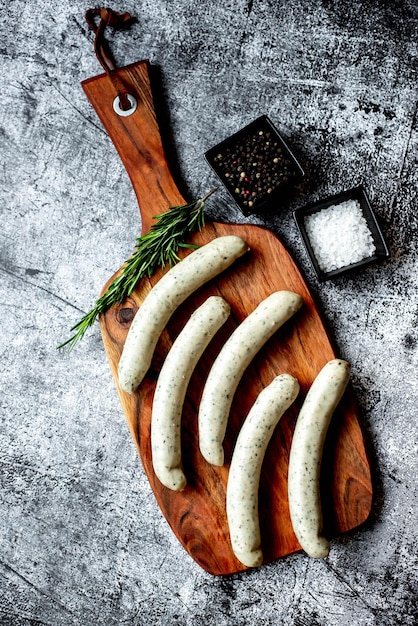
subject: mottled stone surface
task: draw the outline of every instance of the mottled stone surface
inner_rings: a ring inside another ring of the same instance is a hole
[[[412,1],[286,0],[159,0],[118,3],[113,8],[131,11],[139,20],[129,33],[115,35],[113,49],[120,66],[147,57],[160,71],[162,109],[183,187],[191,197],[204,192],[216,182],[202,156],[204,151],[259,115],[267,113],[298,152],[309,174],[297,193],[271,217],[241,217],[223,190],[210,203],[210,213],[220,219],[266,224],[285,241],[308,278],[341,355],[353,364],[353,381],[369,445],[376,486],[373,514],[365,527],[333,542],[329,559],[316,562],[299,553],[254,571],[226,578],[215,578],[202,571],[181,548],[155,503],[126,426],[96,325],[71,354],[54,349],[84,312],[89,310],[104,282],[130,253],[140,226],[136,202],[127,175],[80,87],[81,80],[101,73],[83,15],[88,6],[77,0],[2,1],[0,96],[1,188],[0,255],[1,360],[2,380],[0,424],[0,623],[5,626],[181,625],[246,626],[252,624],[310,626],[383,626],[416,624],[418,572],[417,489],[418,430],[417,407],[418,302],[417,207],[417,44],[418,4]],[[293,221],[291,209],[364,182],[391,250],[391,260],[352,276],[318,284]]]

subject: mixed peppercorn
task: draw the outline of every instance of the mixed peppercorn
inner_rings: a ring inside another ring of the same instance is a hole
[[[256,211],[263,205],[270,200],[280,186],[296,178],[301,172],[300,168],[280,137],[267,119],[263,117],[208,152],[206,156],[210,164],[234,198],[244,213],[248,214]]]

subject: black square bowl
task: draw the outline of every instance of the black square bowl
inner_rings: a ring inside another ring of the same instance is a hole
[[[209,150],[204,155],[207,161],[240,209],[244,214],[261,213],[269,208],[281,195],[286,187],[296,183],[303,178],[305,172],[283,138],[267,116],[263,115]]]
[[[389,253],[387,246],[377,221],[364,187],[361,185],[355,188],[327,198],[314,204],[294,210],[294,215],[297,225],[317,276],[319,280],[324,280],[344,274],[347,272],[360,268],[388,257]],[[307,233],[305,220],[309,216],[335,205],[339,205],[348,200],[357,200],[360,206],[361,212],[365,219],[366,223],[374,244],[375,250],[371,256],[367,256],[358,261],[330,271],[324,271],[321,267],[315,255],[314,246]]]

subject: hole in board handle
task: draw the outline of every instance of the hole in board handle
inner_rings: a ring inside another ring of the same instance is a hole
[[[130,108],[126,110],[121,109],[120,104],[120,99],[117,95],[113,102],[113,109],[118,115],[123,117],[127,117],[131,115],[136,111],[137,107],[137,100],[130,94],[125,94],[130,104]]]

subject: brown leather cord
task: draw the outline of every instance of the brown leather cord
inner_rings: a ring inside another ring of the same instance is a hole
[[[97,59],[114,84],[119,100],[120,108],[124,111],[131,109],[131,104],[128,99],[126,90],[117,73],[117,68],[104,35],[107,27],[112,27],[116,29],[128,29],[135,20],[127,12],[122,14],[109,8],[94,8],[86,10],[85,18],[90,28],[95,33],[94,49]],[[99,18],[98,26],[96,23],[97,18]]]

